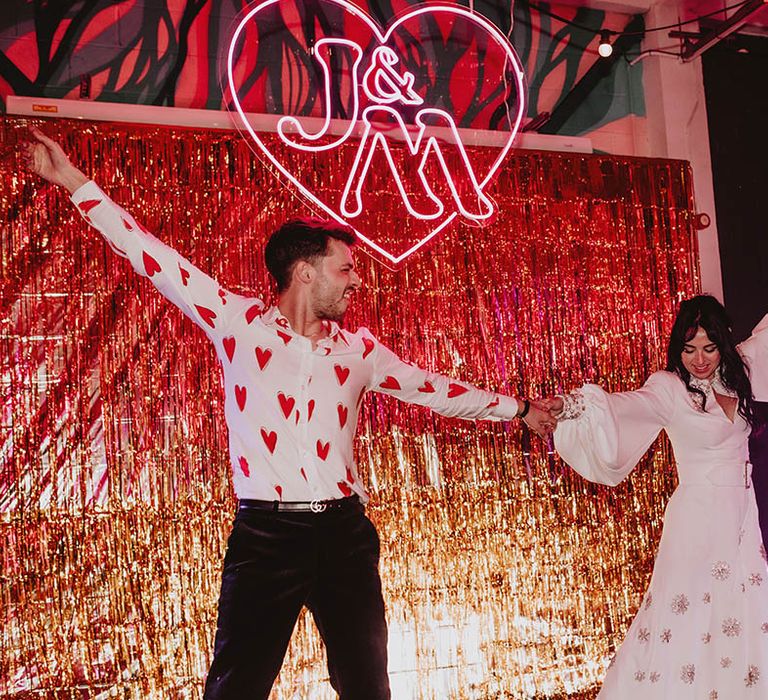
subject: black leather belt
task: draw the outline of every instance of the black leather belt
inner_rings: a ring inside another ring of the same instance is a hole
[[[329,510],[342,510],[357,505],[360,501],[357,495],[339,499],[304,501],[274,501],[251,499],[239,499],[239,510],[254,510],[280,512],[309,513],[322,513]]]

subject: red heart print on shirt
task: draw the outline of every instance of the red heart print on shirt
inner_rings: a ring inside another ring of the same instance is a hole
[[[347,483],[343,481],[339,481],[337,484],[344,497],[348,497],[352,495],[353,491]]]
[[[131,231],[133,230],[133,227],[128,220],[127,220],[123,217],[121,217],[121,220],[126,230]]]
[[[262,439],[270,452],[270,453],[274,454],[275,449],[277,441],[277,435],[275,431],[268,432],[263,426],[260,431]]]
[[[226,354],[231,364],[233,360],[236,345],[236,340],[232,335],[223,339],[223,346]]]
[[[295,405],[295,398],[288,396],[281,392],[278,395],[278,399],[283,413],[285,418],[288,419]]]
[[[282,487],[279,485],[277,485],[274,487],[279,499],[282,500]]]
[[[179,264],[179,270],[183,286],[187,286],[190,274],[186,269]]]
[[[348,408],[342,404],[340,402],[337,406],[337,410],[339,419],[340,428],[344,428],[346,424],[348,417]]]
[[[249,466],[247,459],[243,456],[239,456],[239,465],[241,470],[245,477],[250,477]]]
[[[315,406],[315,403],[314,399],[310,399],[308,403],[308,412],[307,423],[311,420]]]
[[[425,380],[424,384],[420,387],[419,387],[418,391],[424,393],[434,393],[435,389],[433,385],[429,380]]]
[[[324,461],[327,459],[329,452],[330,446],[330,442],[326,442],[324,443],[320,440],[318,440],[316,446],[317,453],[319,458]]]
[[[260,368],[263,371],[269,362],[272,356],[272,350],[268,348],[266,349],[257,346],[255,349],[256,358]]]
[[[467,392],[468,388],[458,384],[454,383],[449,384],[448,398],[453,398],[461,395]]]
[[[79,203],[78,207],[85,216],[88,216],[91,210],[103,201],[100,199],[95,199],[93,200],[85,200]]]
[[[210,327],[215,328],[214,320],[217,316],[215,312],[208,308],[195,304],[195,308],[201,317],[203,321],[209,325]]]
[[[379,386],[384,389],[395,390],[400,390],[401,386],[399,382],[394,376],[388,375],[384,381]]]
[[[261,305],[257,304],[254,304],[246,311],[245,316],[246,322],[249,326],[254,319],[255,318],[261,315],[262,309]]]
[[[362,359],[366,359],[367,356],[373,351],[375,344],[371,339],[367,338],[363,338],[364,350],[362,355]]]
[[[244,411],[245,405],[246,405],[247,391],[245,386],[235,385],[235,396],[237,404],[241,412]]]
[[[492,408],[498,406],[500,402],[500,400],[498,396],[496,396],[494,400],[493,400],[487,404],[486,408]]]
[[[143,250],[143,263],[148,277],[152,277],[153,275],[162,271],[161,267],[157,261],[150,254]]]
[[[347,466],[346,469],[346,479],[348,483],[353,484],[355,483],[355,479],[349,466]]]
[[[350,373],[350,369],[337,364],[333,367],[340,386],[343,386],[348,378]]]
[[[287,345],[291,342],[292,338],[292,336],[282,331],[277,331],[277,335],[282,339],[285,344],[286,345]]]

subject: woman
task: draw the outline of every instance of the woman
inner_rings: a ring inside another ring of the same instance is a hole
[[[655,372],[638,391],[610,394],[591,384],[568,396],[551,399],[552,412],[561,420],[555,433],[555,445],[561,457],[581,475],[594,482],[615,485],[628,475],[663,428],[672,442],[680,482],[666,508],[663,531],[651,581],[639,611],[608,672],[599,696],[600,700],[730,700],[768,698],[768,573],[760,533],[746,445],[753,418],[752,387],[763,389],[768,381],[768,322],[764,321],[737,350],[733,341],[729,319],[722,305],[711,296],[698,296],[682,303],[669,340],[666,371]]]

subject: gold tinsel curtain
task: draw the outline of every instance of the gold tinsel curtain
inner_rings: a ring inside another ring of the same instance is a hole
[[[22,172],[14,147],[25,121],[5,119],[0,198],[1,258],[0,578],[3,616],[0,634],[0,696],[10,698],[199,698],[211,650],[223,548],[233,510],[219,374],[214,354],[201,333],[86,227],[63,193]],[[627,483],[613,490],[592,486],[570,473],[545,444],[516,425],[483,424],[447,419],[370,394],[359,425],[358,458],[373,496],[370,512],[382,535],[382,570],[391,631],[391,672],[394,699],[591,698],[647,584],[663,509],[674,480],[665,444],[643,463]],[[491,190],[500,214],[488,228],[453,227],[396,273],[359,254],[364,286],[347,323],[366,326],[405,358],[488,388],[536,396],[594,380],[613,390],[634,388],[662,362],[665,338],[678,302],[698,289],[690,178],[684,162],[517,151]],[[61,122],[44,126],[101,185],[160,237],[232,290],[269,294],[261,252],[267,234],[288,215],[309,213],[233,133]],[[331,698],[322,647],[310,620],[301,618],[274,698]],[[386,196],[382,196],[380,236],[385,241],[406,229],[387,221]],[[300,166],[323,187],[323,170],[307,159]],[[354,157],[353,143],[337,154],[340,168]],[[381,194],[392,191],[385,173],[378,173]]]

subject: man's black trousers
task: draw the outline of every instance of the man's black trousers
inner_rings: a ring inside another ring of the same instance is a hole
[[[290,513],[265,510],[238,510],[228,542],[222,579],[213,660],[205,686],[204,700],[266,700],[281,666],[293,629],[303,606],[309,607],[326,647],[331,684],[342,700],[389,700],[390,694],[387,673],[387,630],[378,568],[380,540],[361,503],[354,503],[342,509],[315,513]]]

